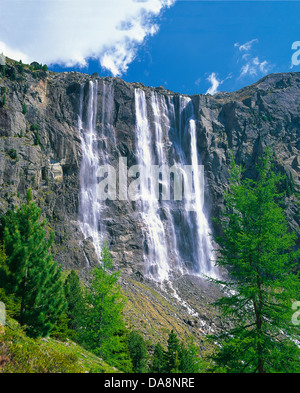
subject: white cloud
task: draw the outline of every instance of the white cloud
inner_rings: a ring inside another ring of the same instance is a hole
[[[88,58],[98,58],[102,66],[108,69],[116,76],[120,75],[125,72],[136,55],[137,49],[144,41],[147,36],[153,35],[159,30],[154,18],[159,16],[163,9],[174,4],[176,0],[29,0],[1,0],[0,49],[9,57],[26,62],[36,61],[50,65],[56,63],[68,66],[85,66]]]
[[[206,91],[206,95],[207,94],[215,95],[213,94],[217,93],[219,85],[223,82],[221,80],[220,82],[217,78],[216,74],[214,72],[212,73],[211,73],[207,79],[211,84],[211,87]]]
[[[257,38],[256,38],[241,45],[237,43],[234,44],[234,47],[237,47],[240,52],[246,52],[241,56],[240,60],[244,62],[241,68],[239,78],[247,76],[256,76],[260,74],[267,74],[272,67],[269,62],[265,60],[261,61],[258,56],[254,56],[251,52],[252,46],[253,44],[258,42]]]
[[[211,87],[207,90],[205,94],[209,94],[213,95],[217,93],[218,91],[218,87],[222,84],[227,80],[232,78],[232,73],[229,74],[225,79],[221,80],[218,79],[216,74],[213,71],[208,77],[206,80],[207,80],[211,83]],[[200,82],[200,77],[199,79],[199,84]]]
[[[256,38],[254,39],[252,39],[252,40],[245,43],[241,45],[239,43],[235,43],[234,46],[237,47],[238,47],[239,51],[249,51],[251,48],[253,44],[253,43],[258,42],[258,39]]]

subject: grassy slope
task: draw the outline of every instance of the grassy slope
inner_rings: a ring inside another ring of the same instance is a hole
[[[0,333],[0,373],[81,373],[115,373],[119,371],[108,365],[102,360],[84,349],[72,341],[62,342],[51,338],[34,340],[27,337],[26,336],[16,321],[8,319],[6,326]]]

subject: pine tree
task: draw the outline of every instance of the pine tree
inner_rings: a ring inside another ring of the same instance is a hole
[[[270,154],[267,150],[258,167],[258,177],[256,181],[242,178],[242,170],[233,161],[229,189],[225,196],[225,210],[221,219],[223,235],[216,239],[219,245],[217,265],[228,268],[230,279],[226,281],[218,280],[214,282],[221,284],[225,295],[216,304],[221,310],[223,319],[228,318],[233,327],[211,338],[221,346],[213,359],[218,367],[223,367],[229,372],[300,372],[300,353],[296,343],[299,331],[291,322],[293,302],[298,299],[300,291],[299,279],[293,271],[299,252],[292,251],[295,244],[295,233],[289,231],[284,211],[280,206],[283,196],[276,190],[281,178],[271,170]]]
[[[85,303],[83,295],[83,292],[78,274],[73,270],[71,270],[67,277],[64,285],[66,301],[67,301],[67,308],[66,313],[68,320],[68,326],[74,333],[74,339],[78,333],[81,326],[81,319],[85,309]]]
[[[6,310],[6,314],[12,318],[13,318],[19,314],[20,308],[20,301],[16,298],[14,294],[7,294],[4,288],[0,287],[0,301],[4,303],[5,305]],[[4,271],[8,272],[7,261],[7,257],[5,251],[4,245],[2,243],[0,246],[0,272],[2,268]]]
[[[179,352],[179,368],[182,373],[197,373],[202,372],[205,367],[205,362],[201,360],[200,355],[200,351],[199,349],[191,339],[188,339],[187,343],[181,342]]]
[[[125,327],[118,330],[103,346],[104,351],[102,356],[105,357],[106,361],[111,365],[123,372],[128,373],[133,373],[133,366],[128,345],[128,333]]]
[[[133,372],[138,373],[142,373],[146,371],[147,362],[148,358],[147,347],[142,335],[135,331],[131,331],[128,337],[128,345],[133,366]]]
[[[122,312],[125,304],[125,299],[118,284],[120,272],[111,272],[113,266],[112,259],[106,242],[102,249],[101,260],[101,264],[93,270],[91,277],[91,282],[88,288],[85,297],[88,306],[84,315],[80,332],[80,341],[90,350],[104,358],[109,362],[117,362],[118,356],[123,353],[128,353],[128,359],[130,360],[127,344],[125,341],[124,334],[121,334],[125,329]]]
[[[166,372],[167,367],[166,364],[166,360],[164,350],[161,344],[159,343],[157,343],[154,348],[154,352],[152,358],[149,371],[152,373],[162,373]]]
[[[173,329],[172,329],[170,333],[169,333],[167,350],[165,356],[166,354],[166,372],[170,373],[179,371],[178,370],[178,364],[179,366],[178,359],[178,355],[180,351],[180,343],[177,335]]]
[[[0,286],[4,289],[7,294],[14,294],[20,299],[20,311],[17,318],[21,325],[25,325],[27,334],[33,337],[45,336],[49,334],[56,321],[64,310],[65,302],[61,269],[53,260],[50,251],[53,240],[53,233],[52,231],[47,239],[46,221],[41,221],[41,211],[32,200],[32,193],[30,189],[27,192],[27,203],[20,208],[8,211],[2,218],[2,232],[7,260],[5,266],[0,266]]]

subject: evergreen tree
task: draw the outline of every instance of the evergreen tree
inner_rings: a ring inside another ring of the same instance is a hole
[[[74,332],[72,338],[76,338],[80,328],[81,328],[81,324],[82,314],[84,313],[85,305],[82,288],[80,284],[80,280],[78,274],[73,270],[71,270],[67,277],[64,285],[66,301],[67,301],[67,308],[66,313],[68,320],[68,327]]]
[[[0,287],[3,288],[6,294],[14,294],[20,299],[20,311],[17,318],[21,325],[24,325],[28,334],[33,337],[46,336],[51,330],[55,324],[57,319],[64,310],[65,304],[62,276],[60,267],[53,260],[50,251],[53,240],[53,233],[52,231],[47,239],[46,221],[41,221],[41,211],[32,200],[32,193],[30,189],[27,192],[27,203],[20,208],[8,211],[2,218],[2,234],[7,258],[5,266],[0,266]]]
[[[279,205],[282,199],[276,187],[281,178],[271,170],[270,154],[268,150],[258,166],[258,180],[242,179],[242,170],[233,161],[229,189],[225,196],[225,211],[221,219],[223,235],[216,239],[219,245],[217,265],[228,268],[230,280],[225,281],[217,280],[226,294],[216,304],[222,312],[222,317],[230,319],[232,326],[224,333],[211,337],[221,345],[214,358],[215,364],[219,367],[223,367],[229,372],[291,372],[300,371],[299,349],[296,344],[299,332],[291,321],[293,302],[298,299],[300,291],[299,279],[292,271],[299,253],[291,250],[295,243],[295,233],[289,231],[284,211]]]
[[[179,368],[182,373],[197,373],[202,372],[202,371],[204,367],[205,366],[203,361],[201,361],[199,348],[197,347],[191,339],[189,339],[186,344],[183,342],[181,342],[179,352]]]
[[[16,71],[14,67],[11,72],[11,80],[15,81],[17,77],[16,75]]]
[[[85,313],[80,332],[80,340],[87,348],[105,359],[112,364],[112,362],[116,363],[118,358],[126,353],[126,358],[130,363],[130,359],[126,341],[123,333],[125,330],[122,312],[125,304],[125,299],[121,292],[118,280],[120,275],[119,272],[111,272],[113,266],[112,259],[106,242],[102,250],[101,260],[101,264],[93,270],[90,283],[85,297],[88,306]]]
[[[124,326],[123,328],[118,330],[103,346],[103,351],[107,347],[106,352],[103,352],[103,356],[109,364],[117,368],[117,369],[126,373],[133,373],[133,366],[128,345],[128,338],[126,330]]]
[[[169,333],[167,350],[165,356],[166,354],[166,372],[168,373],[177,372],[178,370],[179,363],[178,362],[178,355],[180,351],[180,343],[177,335],[173,329],[172,329],[170,333]]]
[[[135,331],[131,331],[128,337],[128,345],[133,366],[133,372],[138,373],[142,373],[146,371],[147,362],[148,358],[147,347],[142,335]]]
[[[153,373],[162,373],[166,372],[167,367],[166,364],[166,359],[163,347],[162,346],[160,343],[157,343],[154,348],[154,352],[152,358],[149,371]]]
[[[4,303],[5,305],[6,310],[6,314],[12,318],[14,318],[19,314],[20,310],[20,302],[18,298],[16,298],[14,294],[7,294],[4,288],[0,287],[0,301]],[[7,272],[8,272],[7,261],[7,257],[5,253],[4,245],[2,243],[0,246],[0,269],[2,269]]]

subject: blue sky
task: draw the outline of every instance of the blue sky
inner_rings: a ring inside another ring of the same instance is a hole
[[[22,30],[15,32],[9,22],[17,16],[8,10],[17,0],[1,0],[0,9],[8,25],[0,27],[0,51],[12,53],[26,60],[34,60],[48,64],[50,69],[57,71],[75,70],[89,73],[98,72],[100,76],[116,75],[129,82],[136,81],[152,86],[162,85],[171,90],[187,94],[192,94],[222,91],[233,91],[255,82],[266,74],[278,72],[300,71],[300,65],[291,66],[293,53],[292,44],[300,40],[300,1],[239,1],[137,0],[91,0],[57,0],[38,2],[34,0],[28,0],[37,4],[33,13],[19,7],[21,20],[26,24],[28,32]]]

